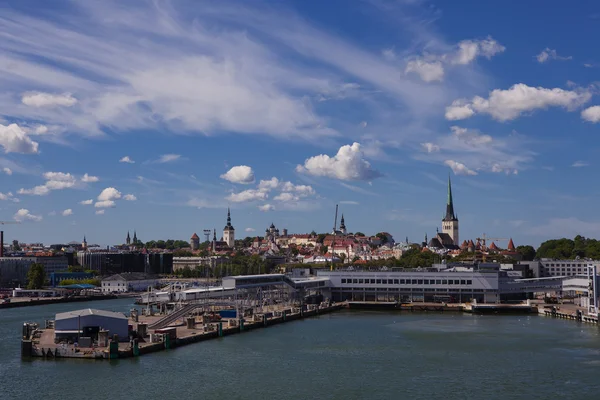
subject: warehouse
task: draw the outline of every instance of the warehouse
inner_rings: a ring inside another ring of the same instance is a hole
[[[92,309],[84,309],[69,312],[59,313],[55,315],[55,335],[56,339],[64,339],[77,340],[78,337],[89,337],[96,339],[100,330],[108,331],[109,338],[117,334],[120,341],[128,341],[128,319],[124,314],[115,312]]]

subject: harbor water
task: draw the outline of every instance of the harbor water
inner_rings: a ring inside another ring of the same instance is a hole
[[[398,399],[591,399],[600,397],[600,330],[598,326],[539,316],[483,316],[455,313],[428,313],[344,311],[196,344],[133,359],[109,360],[40,359],[20,360],[20,334],[23,321],[43,322],[54,317],[54,313],[87,307],[126,312],[133,307],[132,298],[84,303],[52,305],[0,310],[0,399],[145,399]]]

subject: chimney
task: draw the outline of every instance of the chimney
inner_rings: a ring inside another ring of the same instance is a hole
[[[0,231],[0,257],[3,257],[4,255],[4,232],[2,231]]]

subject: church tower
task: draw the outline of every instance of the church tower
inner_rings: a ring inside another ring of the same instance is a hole
[[[446,212],[445,216],[442,221],[442,232],[448,234],[452,238],[453,242],[456,246],[459,246],[459,222],[454,211],[452,193],[450,177],[449,175],[448,184],[448,195],[446,208]]]
[[[129,245],[131,244],[131,240],[129,231],[128,231],[126,239],[126,244]]]
[[[85,236],[84,234],[83,243],[82,241],[82,246],[81,246],[83,250],[86,250],[88,246],[87,245],[87,241]]]
[[[339,229],[341,233],[345,235],[347,232],[347,230],[345,224],[344,215],[342,214],[341,218],[340,225]]]
[[[224,228],[223,233],[223,240],[227,243],[228,247],[233,248],[235,245],[235,230],[231,223],[230,210],[228,207],[227,218],[227,224]]]

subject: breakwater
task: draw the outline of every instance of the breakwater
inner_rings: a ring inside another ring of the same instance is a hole
[[[0,309],[12,308],[25,307],[45,305],[65,303],[69,303],[84,302],[102,300],[113,300],[119,298],[115,295],[110,294],[110,295],[77,296],[72,297],[46,298],[32,299],[26,300],[20,299],[6,303],[0,303]]]

